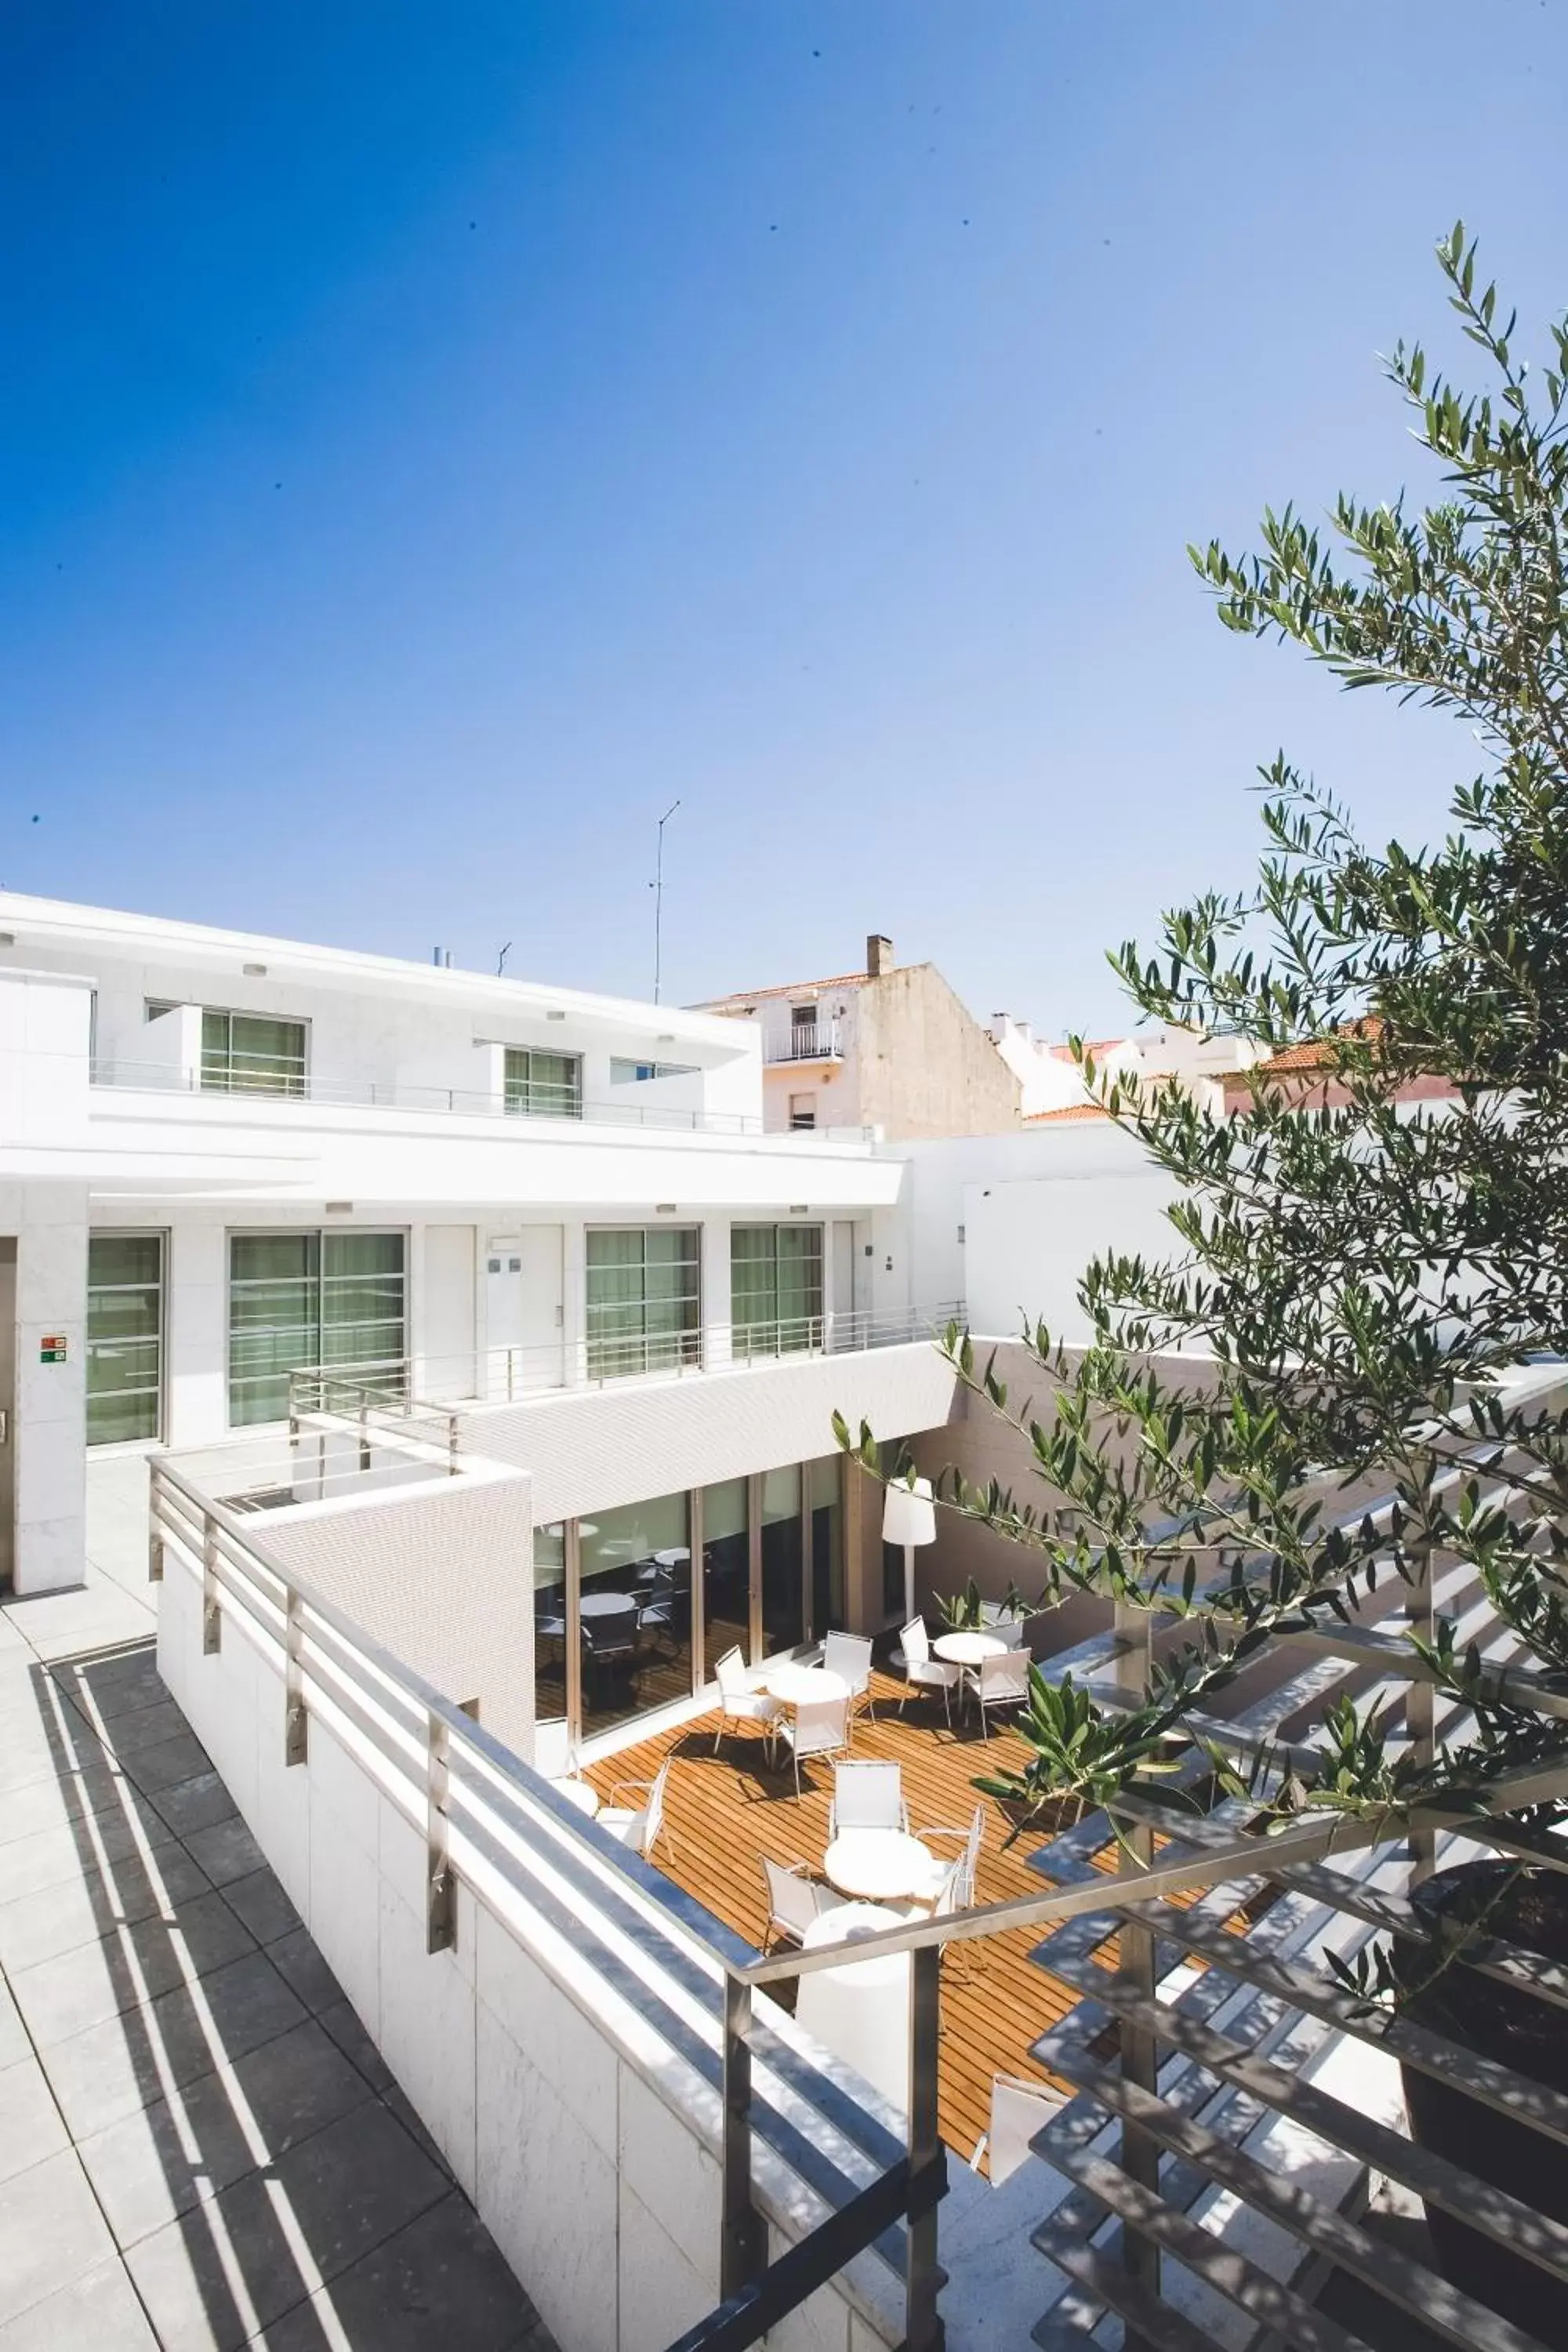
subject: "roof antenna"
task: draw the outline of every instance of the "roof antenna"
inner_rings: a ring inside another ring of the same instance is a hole
[[[513,942],[510,940],[500,949],[498,955],[497,972],[498,976],[504,974],[504,969],[507,957],[510,950]]]
[[[663,836],[665,825],[681,804],[679,797],[658,821],[658,852],[655,881],[650,885],[656,895],[655,932],[655,960],[653,1002],[657,1004],[660,1000]]]

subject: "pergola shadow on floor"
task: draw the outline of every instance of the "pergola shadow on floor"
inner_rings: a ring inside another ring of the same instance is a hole
[[[668,1755],[673,1760],[666,1791],[666,1831],[651,1859],[748,1941],[760,1944],[768,1921],[762,1859],[805,1864],[818,1876],[827,1839],[833,1767],[820,1758],[802,1765],[800,1801],[786,1748],[771,1768],[760,1730],[732,1722],[714,1748],[718,1711],[628,1747],[594,1764],[586,1773],[604,1800],[617,1782],[651,1779]],[[1008,1843],[1009,1828],[994,1801],[978,1795],[972,1783],[984,1771],[1024,1766],[1029,1752],[1016,1731],[994,1721],[987,1740],[971,1715],[946,1725],[940,1698],[911,1697],[900,1716],[902,1683],[879,1673],[873,1676],[874,1721],[863,1713],[855,1723],[852,1756],[899,1762],[912,1829],[966,1829],[977,1805],[984,1807],[984,1833],[976,1883],[981,1903],[1044,1891],[1047,1883],[1031,1864],[1055,1826],[1047,1822]],[[1040,1932],[1026,1928],[954,1948],[943,1960],[939,2117],[945,2143],[966,2162],[988,2126],[992,2080],[998,2072],[1051,2080],[1028,2053],[1033,2040],[1073,2009],[1080,1995],[1028,1963]],[[951,1839],[932,1847],[949,1860],[958,1849]]]
[[[147,1632],[71,1654],[69,1615],[116,1611],[89,1592],[10,1604],[0,1618],[0,2337],[7,2351],[89,2344],[99,2352],[227,2352],[245,2345],[289,2352],[399,2352],[439,2341],[445,2352],[549,2352],[550,2338],[371,2043],[160,1678]]]

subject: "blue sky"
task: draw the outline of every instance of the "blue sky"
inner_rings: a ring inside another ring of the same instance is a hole
[[[1184,560],[1190,538],[1245,543],[1262,503],[1426,484],[1374,355],[1413,331],[1452,353],[1430,243],[1462,212],[1528,322],[1568,305],[1568,37],[1559,0],[1287,6],[1266,0],[150,0],[136,8],[16,0],[0,25],[0,291],[10,332],[0,387],[0,878],[10,887],[419,956],[446,941],[458,962],[595,987],[647,990],[654,823],[670,800],[665,984],[678,999],[855,967],[868,929],[940,965],[981,1015],[1004,1006],[1052,1032],[1120,1017],[1101,952],[1185,893],[1244,879],[1255,847],[1254,769],[1281,744],[1352,802],[1372,834],[1427,835],[1475,751],[1452,722],[1393,711],[1221,631]]]

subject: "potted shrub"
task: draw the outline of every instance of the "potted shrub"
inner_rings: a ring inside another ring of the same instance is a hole
[[[1530,1800],[1536,1838],[1568,1822],[1568,1725],[1530,1705],[1531,1675],[1568,1676],[1568,326],[1552,327],[1536,394],[1461,226],[1437,250],[1458,324],[1490,362],[1491,390],[1465,395],[1401,344],[1387,367],[1444,481],[1425,512],[1341,497],[1321,532],[1289,507],[1266,517],[1257,555],[1193,551],[1228,629],[1295,644],[1352,688],[1380,686],[1462,720],[1455,747],[1479,773],[1451,793],[1451,831],[1430,848],[1366,846],[1340,806],[1279,756],[1265,772],[1264,853],[1250,890],[1207,894],[1167,917],[1156,955],[1127,944],[1111,960],[1140,1015],[1225,1045],[1201,1080],[1103,1084],[1088,1050],[1075,1046],[1088,1086],[1174,1184],[1170,1258],[1108,1254],[1087,1267],[1079,1291],[1090,1340],[1068,1354],[1039,1325],[1023,1334],[1047,1402],[1022,1409],[958,1328],[944,1342],[963,1381],[1015,1427],[1048,1493],[1044,1507],[946,1475],[938,1500],[1004,1536],[1034,1560],[1044,1605],[1087,1591],[1172,1627],[1140,1698],[1120,1712],[1036,1677],[1025,1769],[991,1784],[1017,1822],[1060,1798],[1110,1804],[1189,1732],[1205,1741],[1223,1784],[1257,1797],[1260,1834],[1305,1808],[1373,1820],[1385,1834],[1415,1817],[1478,1818]],[[1563,2082],[1568,2027],[1465,1958],[1485,1931],[1564,1959],[1562,1877],[1512,1860],[1502,1874],[1439,1871],[1418,1889],[1424,1936],[1365,1958],[1352,1982],[1542,2082]],[[1387,1609],[1399,1601],[1408,1664],[1465,1727],[1440,1741],[1420,1706],[1401,1745],[1389,1717],[1336,1706],[1302,1757],[1246,1756],[1210,1728],[1227,1688],[1280,1633]],[[1493,2130],[1486,2112],[1409,2085],[1413,2129],[1566,2221],[1562,2146]],[[1437,2255],[1468,2291],[1564,2344],[1568,2313],[1531,2301],[1505,2250],[1433,2214]],[[1432,1591],[1478,1589],[1515,1655],[1505,1677],[1465,1647]],[[1564,1360],[1562,1392],[1521,1381],[1521,1366]],[[864,1427],[852,1446],[872,1471],[895,1475]]]

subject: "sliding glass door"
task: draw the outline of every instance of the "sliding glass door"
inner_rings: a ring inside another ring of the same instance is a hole
[[[289,1375],[296,1370],[351,1365],[390,1383],[399,1378],[406,1350],[405,1244],[401,1233],[304,1231],[230,1235],[229,1295],[229,1420],[233,1427],[279,1420],[289,1412]]]
[[[87,1444],[100,1444],[156,1439],[161,1433],[163,1373],[163,1235],[160,1233],[99,1234],[89,1235],[86,1360]]]
[[[587,1371],[591,1380],[675,1370],[701,1360],[700,1228],[664,1227],[590,1228],[585,1235]]]
[[[822,1225],[736,1225],[731,1228],[731,1318],[734,1353],[774,1355],[807,1349],[821,1345],[824,1299]]]

